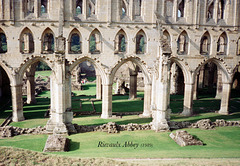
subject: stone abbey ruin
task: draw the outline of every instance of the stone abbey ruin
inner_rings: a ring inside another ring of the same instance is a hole
[[[76,130],[72,124],[73,113],[71,109],[71,72],[81,63],[87,61],[94,65],[96,72],[96,99],[102,99],[102,109],[101,118],[112,118],[112,93],[114,77],[118,69],[123,65],[128,63],[130,79],[129,88],[130,98],[136,97],[136,86],[137,76],[140,70],[144,78],[144,102],[143,117],[153,117],[152,129],[156,131],[169,130],[171,108],[169,107],[170,99],[170,93],[184,93],[184,99],[182,115],[190,116],[194,113],[192,100],[197,98],[197,90],[207,85],[211,87],[216,86],[216,98],[221,98],[221,104],[219,114],[229,115],[229,102],[231,88],[240,88],[240,5],[240,0],[0,0],[0,96],[3,97],[10,93],[12,97],[12,120],[15,122],[24,120],[22,94],[23,78],[26,74],[27,94],[27,103],[33,103],[35,99],[35,81],[34,77],[36,68],[38,62],[45,62],[52,70],[50,81],[51,100],[50,117],[46,125],[48,133],[57,133],[64,134]]]

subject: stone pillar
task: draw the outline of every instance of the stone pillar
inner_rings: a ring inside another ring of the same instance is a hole
[[[191,116],[193,113],[192,107],[193,105],[193,95],[194,83],[185,83],[184,101],[183,112],[182,111],[181,115],[186,116]]]
[[[40,9],[41,11],[40,7],[41,9],[41,1],[39,0],[35,0],[34,3],[34,15],[37,19],[38,18],[40,14]]]
[[[102,85],[103,87],[102,104],[102,111],[101,118],[106,119],[111,118],[112,116],[112,84],[104,84]]]
[[[140,116],[145,117],[151,117],[151,95],[152,85],[148,83],[145,83],[144,90],[144,107],[143,114]]]
[[[198,86],[199,78],[199,74],[197,74],[195,78],[195,80],[193,92],[193,100],[197,100],[198,92]]]
[[[130,70],[130,85],[129,94],[129,98],[130,100],[133,99],[137,98],[137,72],[131,72]]]
[[[217,23],[218,19],[218,10],[219,0],[215,0],[214,5],[213,14],[213,18],[216,23]]]
[[[71,88],[70,83],[71,81],[68,75],[66,77],[67,70],[65,65],[65,61],[63,55],[57,55],[56,57],[54,70],[51,76],[51,107],[50,118],[48,122],[47,121],[46,129],[48,133],[52,133],[65,135],[69,133],[70,132],[76,132],[76,131],[72,124],[73,112],[71,112]]]
[[[100,75],[96,75],[96,99],[102,99],[102,83],[101,76]]]
[[[27,73],[27,104],[34,104],[36,103],[35,92],[35,80],[34,75],[28,75]]]
[[[168,59],[168,55],[161,55],[159,61],[158,77],[156,79],[156,91],[158,92],[157,94],[156,105],[156,109],[153,109],[152,115],[153,117],[152,126],[152,130],[159,131],[164,131],[169,130],[168,119],[167,119],[169,114],[168,111],[168,101],[170,93],[169,83],[170,79],[170,60]]]
[[[23,121],[25,119],[23,115],[23,108],[22,91],[22,84],[14,85],[16,84],[12,85],[11,83],[12,102],[12,118],[13,122]]]
[[[218,69],[217,75],[218,73],[217,80],[217,85],[216,94],[215,98],[217,99],[221,99],[222,97],[222,72]]]
[[[177,92],[178,87],[177,89],[178,86],[177,84],[178,72],[178,68],[176,64],[177,63],[173,63],[171,69],[171,75],[170,90],[170,94],[176,94]]]
[[[205,78],[204,66],[202,67],[201,68],[199,72],[199,76],[198,78],[199,82],[198,80],[198,86],[199,88],[203,88],[204,86],[204,76]]]
[[[223,96],[221,100],[221,107],[219,111],[219,114],[228,115],[229,113],[229,107],[228,109],[230,96],[231,88],[231,83],[223,83],[222,86],[223,90],[222,88],[222,96]]]

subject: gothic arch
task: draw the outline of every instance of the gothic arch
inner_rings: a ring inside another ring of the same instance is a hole
[[[217,54],[226,54],[227,52],[228,38],[226,32],[224,32],[219,36],[217,44]]]
[[[6,53],[7,51],[7,37],[4,31],[0,28],[0,55],[2,53]]]
[[[76,53],[74,54],[79,53],[77,54],[81,53],[82,53],[82,37],[80,31],[75,28],[70,32],[67,42],[68,40],[68,52],[71,53]],[[73,43],[73,39],[74,37],[75,41],[78,41],[75,43]],[[76,48],[73,48],[74,47]]]
[[[19,78],[22,79],[24,74],[29,66],[30,66],[35,63],[41,61],[39,62],[43,62],[47,64],[52,70],[54,72],[53,64],[48,60],[47,61],[44,57],[36,56],[34,57],[30,58],[32,59],[27,58],[24,62],[26,63],[21,64],[21,66],[19,68]]]
[[[50,28],[46,28],[43,32],[41,37],[42,53],[52,53],[54,52],[55,36],[53,32]]]
[[[12,76],[12,72],[9,67],[5,66],[7,65],[1,62],[3,61],[0,61],[0,65],[6,73],[9,79],[11,84],[15,81],[14,80]]]
[[[99,30],[97,28],[95,29],[91,32],[91,33],[89,37],[89,52],[93,54],[97,54],[101,53],[102,49],[102,36]]]
[[[172,40],[170,34],[167,30],[164,30],[163,33],[163,38],[167,40],[170,47],[171,47],[171,42]]]
[[[136,54],[145,54],[147,51],[147,40],[148,42],[146,34],[142,29],[140,30],[136,33],[135,39],[136,45]]]
[[[99,74],[100,72],[101,78],[103,83],[108,83],[109,80],[108,80],[105,72],[103,68],[100,63],[93,59],[89,57],[85,56],[80,58],[79,58],[72,62],[69,67],[69,71],[72,72],[73,69],[79,64],[85,61],[89,61],[90,63],[94,65],[95,69],[98,70]]]
[[[183,61],[176,57],[171,57],[171,63],[176,63],[181,69],[183,73],[184,77],[184,82],[187,83],[193,83],[193,81],[194,81],[190,71],[191,71],[189,67],[187,66],[186,65]]]
[[[195,77],[198,73],[200,71],[201,67],[210,62],[214,63],[222,72],[225,77],[226,82],[231,82],[232,78],[232,77],[231,73],[230,75],[227,69],[227,67],[222,59],[221,60],[216,58],[211,58],[209,59],[205,61],[205,59],[202,63],[201,62],[195,70],[194,73],[194,77],[192,78],[196,78]]]
[[[189,46],[189,37],[186,31],[184,30],[179,36],[177,42],[178,48],[177,53],[181,55],[185,55],[188,54]]]
[[[205,55],[209,55],[211,50],[210,51],[211,45],[211,37],[209,32],[207,30],[202,36],[200,42],[200,54]]]
[[[19,44],[20,52],[23,53],[33,53],[34,51],[34,39],[32,31],[27,27],[25,27],[20,34],[19,39]]]
[[[131,62],[135,63],[141,70],[144,74],[144,82],[148,84],[151,84],[151,80],[149,74],[149,73],[146,66],[145,67],[144,61],[140,61],[142,60],[138,57],[130,56],[132,57],[128,57],[124,59],[122,59],[116,63],[114,67],[110,70],[111,75],[110,80],[111,83],[113,83],[113,80],[116,73],[119,68],[125,63],[130,61]]]
[[[123,53],[127,52],[127,43],[128,39],[127,35],[123,29],[120,29],[116,35],[115,37],[114,44],[114,53]]]

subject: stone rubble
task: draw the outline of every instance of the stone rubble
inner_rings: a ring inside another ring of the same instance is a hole
[[[69,150],[70,141],[71,140],[63,136],[59,135],[49,135],[44,148],[43,152],[64,152]]]
[[[128,131],[147,130],[151,130],[152,124],[142,124],[130,123],[126,125],[119,125],[114,122],[109,122],[109,123],[101,125],[93,125],[91,126],[74,124],[74,128],[76,129],[77,133],[81,133],[97,131],[101,132],[114,133],[118,133],[121,131]],[[170,125],[171,130],[174,130],[186,128],[198,128],[206,130],[212,129],[216,127],[235,126],[239,126],[240,128],[240,121],[226,121],[222,119],[217,119],[214,123],[213,121],[212,123],[210,119],[203,119],[196,122],[197,123],[183,122],[172,122],[174,121],[169,122],[169,127]],[[22,128],[10,126],[5,126],[7,127],[0,127],[0,137],[12,137],[17,135],[28,134],[46,134],[46,128],[41,126],[34,128]]]
[[[184,130],[178,130],[177,129],[176,134],[172,133],[169,135],[176,143],[182,147],[184,146],[197,145],[203,145],[203,142],[199,140],[198,140],[193,136],[186,131]]]
[[[27,134],[45,134],[46,128],[44,127],[39,126],[35,128],[22,128],[11,126],[7,126],[5,127],[0,127],[0,137],[13,137],[18,135]]]

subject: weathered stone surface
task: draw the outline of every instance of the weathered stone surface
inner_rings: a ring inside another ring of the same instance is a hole
[[[4,127],[0,127],[0,136],[3,137],[12,137],[17,135],[28,134],[45,134],[45,132],[46,128],[44,127],[38,126],[40,127],[32,128],[22,128],[11,126],[8,126]]]
[[[69,149],[69,144],[70,140],[68,138],[58,135],[49,135],[44,148],[43,152],[61,152],[68,151]]]
[[[203,145],[202,141],[196,139],[186,131],[182,130],[178,130],[177,132],[176,130],[176,134],[172,133],[169,135],[178,145],[182,146],[197,145]]]

